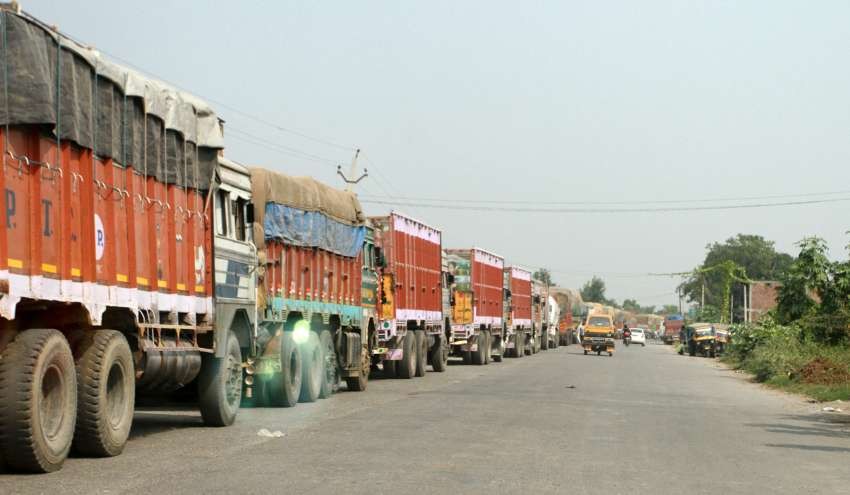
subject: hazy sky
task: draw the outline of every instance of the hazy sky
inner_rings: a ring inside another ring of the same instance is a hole
[[[464,1],[143,2],[25,1],[24,9],[80,39],[202,96],[281,126],[339,144],[363,148],[371,174],[357,190],[363,195],[457,199],[529,201],[533,204],[511,206],[552,208],[549,202],[613,202],[796,194],[850,190],[850,1],[653,2],[645,1],[528,2]],[[674,302],[677,279],[641,276],[646,273],[689,270],[702,261],[706,244],[743,232],[763,235],[788,252],[805,235],[826,237],[835,257],[844,256],[850,202],[823,205],[705,212],[587,214],[471,211],[409,207],[398,208],[444,229],[444,246],[482,246],[522,265],[550,267],[559,283],[576,287],[595,273],[606,279],[611,297],[655,304]],[[348,163],[354,153],[274,129],[213,103],[226,121],[227,155],[232,159],[340,185],[334,163]],[[282,146],[323,158],[318,160],[283,153]],[[385,213],[388,206],[365,204],[369,214]]]

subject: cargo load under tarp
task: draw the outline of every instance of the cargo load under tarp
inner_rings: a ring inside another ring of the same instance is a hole
[[[96,155],[124,166],[132,166],[137,172],[156,177],[161,182],[200,189],[208,189],[219,150],[223,148],[223,137],[219,118],[209,106],[198,98],[128,68],[107,60],[95,49],[81,45],[26,14],[2,8],[0,12],[0,91],[0,126],[34,125],[43,126],[46,133],[94,151]]]
[[[260,168],[251,168],[252,195],[256,210],[254,237],[258,250],[264,250],[264,242],[277,240],[291,245],[317,248],[347,257],[355,257],[361,251],[365,235],[365,219],[360,203],[354,194],[338,190],[307,177],[293,177]]]

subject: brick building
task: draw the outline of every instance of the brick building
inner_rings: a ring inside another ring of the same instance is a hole
[[[748,304],[749,310],[750,321],[754,322],[759,320],[763,315],[777,306],[777,301],[778,291],[782,284],[777,281],[754,281],[749,284]]]

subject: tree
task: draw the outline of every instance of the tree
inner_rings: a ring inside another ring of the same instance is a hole
[[[671,304],[667,304],[658,310],[657,314],[662,315],[678,314],[679,310],[678,306]]]
[[[605,295],[606,288],[605,283],[600,277],[594,276],[591,280],[586,282],[580,290],[580,293],[583,300],[587,302],[593,302],[605,304],[609,302],[606,298]]]
[[[557,285],[553,281],[551,276],[551,272],[545,268],[541,268],[534,272],[532,276],[533,279],[538,281],[548,286],[552,286]]]
[[[789,254],[777,252],[772,241],[768,241],[761,236],[755,235],[738,234],[722,243],[709,244],[706,248],[707,252],[703,263],[679,286],[683,294],[689,301],[716,307],[723,313],[723,308],[728,308],[730,303],[727,299],[729,292],[729,283],[734,284],[732,270],[738,276],[743,275],[752,280],[778,280],[789,270],[793,259]],[[743,291],[732,289],[731,294],[735,299],[733,303],[735,308],[743,308]],[[730,268],[713,270],[710,268],[722,266]]]
[[[638,303],[635,299],[626,299],[623,301],[622,308],[623,310],[638,313],[640,313],[642,309]]]
[[[776,314],[782,323],[798,323],[804,336],[820,342],[835,344],[848,340],[850,324],[850,260],[835,262],[829,260],[827,247],[825,241],[819,238],[804,238],[799,244],[800,252],[783,278],[777,299],[778,304]]]

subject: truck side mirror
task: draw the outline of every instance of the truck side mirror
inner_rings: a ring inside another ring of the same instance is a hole
[[[245,216],[246,214],[246,223],[249,224],[253,224],[255,221],[255,214],[254,207],[253,203],[248,203],[247,202]]]

